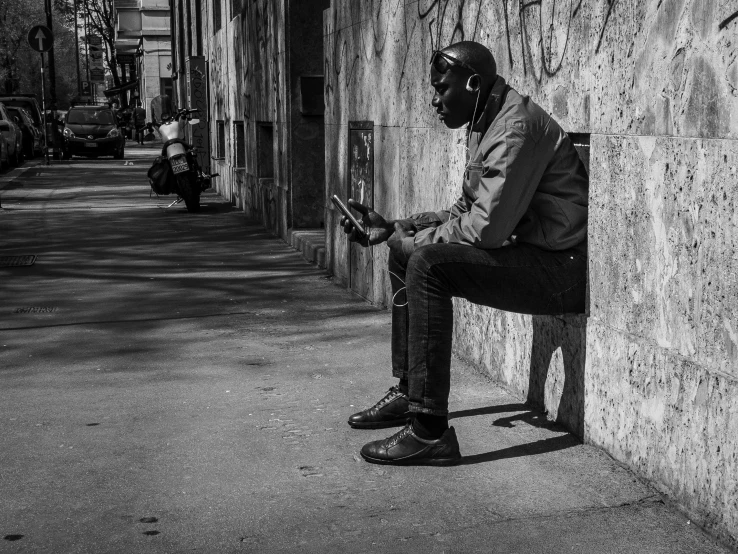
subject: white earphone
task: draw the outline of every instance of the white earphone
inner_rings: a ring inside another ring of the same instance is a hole
[[[467,82],[466,86],[466,90],[469,92],[478,92],[480,88],[479,77],[476,73],[475,75],[470,76]],[[472,86],[472,80],[474,80],[476,84]]]
[[[469,152],[469,146],[468,146],[471,133],[479,102],[481,91],[480,75],[475,74],[470,76],[466,85],[466,90],[471,93],[477,92],[477,96],[472,119],[468,126],[465,146],[468,158]],[[472,162],[469,158],[465,167],[465,172],[468,170]],[[475,79],[475,86],[472,86],[472,79]]]

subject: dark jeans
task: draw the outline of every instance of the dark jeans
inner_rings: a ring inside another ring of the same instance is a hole
[[[390,254],[388,269],[397,276],[390,275],[394,299],[392,310],[392,354],[393,376],[408,380],[411,411],[443,416],[448,414],[453,313],[452,297],[461,297],[475,303],[506,311],[536,315],[584,312],[587,264],[586,248],[549,252],[524,243],[492,250],[484,250],[458,244],[432,244],[414,250],[405,268]]]

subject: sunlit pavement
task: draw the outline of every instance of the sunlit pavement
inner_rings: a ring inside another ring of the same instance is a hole
[[[406,468],[368,465],[357,454],[363,443],[386,436],[394,430],[356,431],[346,425],[347,416],[379,398],[389,385],[389,315],[356,299],[213,192],[204,194],[202,214],[188,214],[183,205],[166,207],[174,198],[150,196],[145,173],[158,148],[127,143],[126,160],[77,158],[0,174],[0,256],[37,255],[35,265],[0,269],[0,552],[255,552],[332,552],[667,553],[724,552],[654,491],[600,451],[579,442],[456,360],[453,373],[452,422],[458,432],[465,464],[454,468]]]

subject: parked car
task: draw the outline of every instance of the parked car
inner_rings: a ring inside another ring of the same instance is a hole
[[[31,159],[37,155],[43,154],[44,143],[43,136],[39,128],[34,125],[32,117],[25,108],[5,106],[8,114],[15,119],[21,130],[23,137],[23,150],[26,158]]]
[[[35,95],[33,94],[17,94],[15,95],[0,95],[0,102],[4,104],[7,107],[17,107],[24,108],[30,115],[34,124],[40,132],[43,126],[42,116],[42,112]]]
[[[4,137],[0,136],[0,168],[5,169],[10,167],[10,157],[8,152],[8,148],[5,141]]]
[[[68,159],[75,155],[96,157],[103,155],[111,155],[118,159],[124,159],[125,139],[122,131],[118,126],[114,112],[109,106],[74,106],[68,111],[62,133],[64,138],[62,150],[62,158]]]
[[[9,164],[12,166],[20,165],[25,159],[23,150],[22,135],[20,127],[8,113],[4,104],[0,103],[0,132],[7,146]]]

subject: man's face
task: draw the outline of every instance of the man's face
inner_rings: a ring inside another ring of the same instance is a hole
[[[430,79],[435,91],[431,104],[436,110],[441,120],[448,128],[455,129],[461,127],[470,121],[473,116],[476,94],[468,92],[466,88],[467,78],[458,72],[450,70],[443,74],[437,71],[435,67],[431,67]]]

